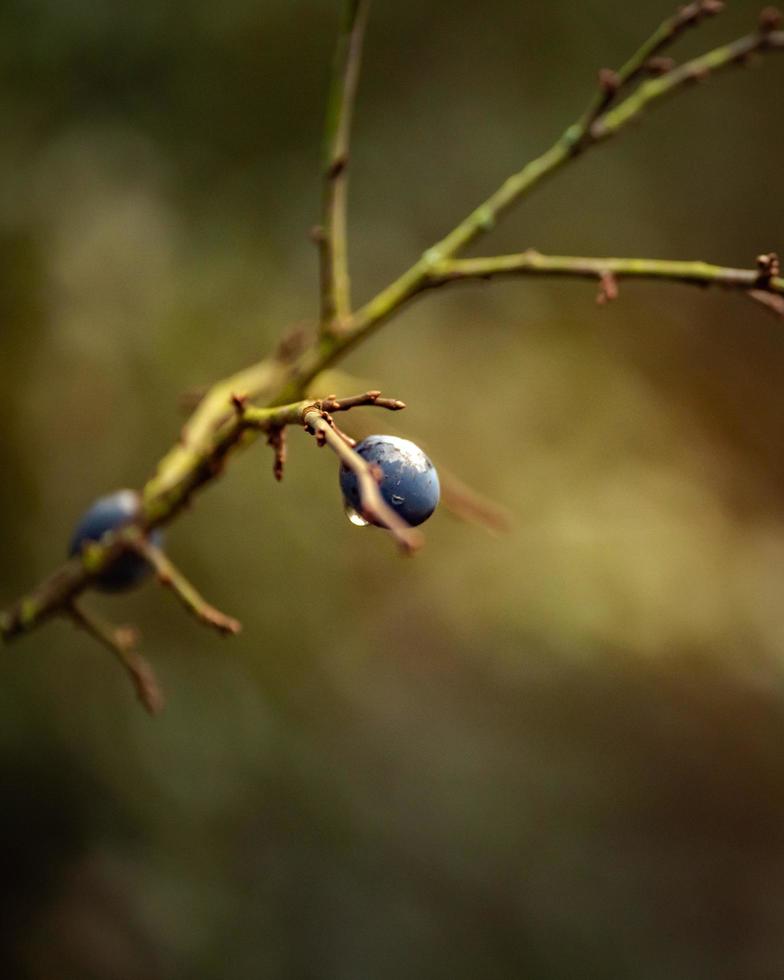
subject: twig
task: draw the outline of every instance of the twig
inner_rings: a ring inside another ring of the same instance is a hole
[[[99,543],[91,543],[82,549],[81,553],[66,562],[0,615],[0,634],[5,641],[9,641],[37,626],[51,616],[68,607],[94,580],[131,546],[131,541],[140,534],[139,527],[129,525],[118,531],[104,536]]]
[[[329,396],[318,403],[325,412],[334,413],[348,411],[356,407],[369,406],[382,408],[392,411],[399,411],[406,407],[405,403],[397,399],[390,399],[382,397],[381,392],[377,390],[372,390],[362,394],[338,398],[334,396]]]
[[[287,446],[286,429],[282,427],[271,429],[268,436],[267,443],[273,448],[274,452],[273,475],[277,482],[282,482],[287,455]]]
[[[159,582],[172,590],[185,608],[199,620],[224,635],[234,635],[241,631],[241,624],[236,620],[224,614],[206,602],[196,589],[179,571],[163,552],[144,537],[138,537],[135,543],[135,550],[151,564],[156,571]]]
[[[636,52],[632,55],[618,72],[619,77],[624,85],[628,85],[645,73],[651,61],[676,42],[683,33],[692,27],[699,25],[703,19],[715,16],[723,11],[725,4],[720,0],[696,0],[679,8],[671,17],[667,18]]]
[[[180,478],[174,480],[165,459],[158,473],[145,485],[142,509],[138,522],[127,526],[84,549],[81,555],[71,559],[0,615],[0,636],[7,641],[32,629],[67,604],[88,587],[92,581],[128,548],[143,552],[148,559],[155,553],[157,562],[169,560],[144,539],[144,532],[170,521],[184,508],[199,489],[219,477],[230,453],[236,448],[249,442],[256,434],[280,432],[288,425],[302,425],[303,412],[316,407],[321,411],[326,403],[334,413],[365,405],[396,411],[405,406],[400,400],[383,398],[377,390],[340,399],[333,398],[322,401],[307,399],[274,407],[260,408],[249,405],[244,397],[235,393],[226,395],[222,417],[211,436],[198,450],[177,446],[171,453],[173,467]]]
[[[335,432],[346,444],[349,448],[354,449],[357,444],[357,440],[356,440],[338,426],[333,417],[330,416],[329,419],[332,427]]]
[[[576,156],[575,149],[585,150],[619,131],[641,115],[648,105],[683,88],[689,83],[729,66],[743,63],[753,53],[784,49],[784,32],[760,31],[714,50],[640,86],[634,93],[593,123],[586,135],[587,114],[567,129],[550,148],[504,182],[500,188],[444,238],[426,251],[416,263],[354,314],[353,325],[342,340],[341,348],[351,348],[362,338],[376,329],[405,302],[420,291],[423,283],[440,263],[457,255],[480,236],[493,228],[502,215],[540,184]]]
[[[620,72],[628,82],[643,73],[652,58],[659,56],[678,39],[680,35],[690,28],[699,25],[702,20],[722,13],[726,5],[724,0],[696,0],[678,8],[672,16],[664,21],[648,41],[627,63]]]
[[[784,317],[784,297],[768,292],[760,290],[751,290],[748,294],[750,299],[761,305],[777,317]]]
[[[615,108],[609,111],[591,126],[592,141],[597,142],[615,134],[632,120],[639,117],[649,105],[674,94],[686,86],[705,79],[719,71],[735,65],[743,64],[755,53],[780,50],[784,49],[784,32],[760,30],[674,68],[672,71],[644,83]]]
[[[115,655],[128,674],[140,701],[151,715],[157,715],[163,708],[164,702],[163,694],[152,666],[135,648],[138,638],[138,632],[133,627],[114,627],[104,621],[93,613],[89,613],[75,601],[65,607],[65,614],[77,626],[85,631]]]
[[[323,184],[322,226],[317,236],[321,251],[321,328],[323,333],[338,332],[351,313],[350,285],[347,238],[347,191],[351,124],[357,89],[369,0],[343,0],[343,21],[338,40],[327,114]]]
[[[621,92],[627,89],[651,67],[655,68],[664,64],[659,56],[689,28],[697,25],[705,18],[720,13],[725,5],[717,0],[697,0],[679,8],[671,17],[667,18],[626,62],[618,71],[614,72],[604,69],[599,74],[599,89],[576,126],[579,132],[574,145],[577,150],[590,138],[591,126],[609,107]]]
[[[544,255],[534,250],[528,250],[522,253],[483,258],[446,260],[432,269],[427,281],[428,286],[435,287],[451,282],[470,280],[485,280],[499,276],[552,276],[585,278],[602,282],[610,275],[613,279],[645,279],[676,282],[702,286],[714,286],[746,292],[766,290],[772,294],[784,295],[784,279],[772,276],[761,280],[759,269],[740,269],[721,267],[698,261],[680,261],[628,258],[597,258]]]
[[[284,345],[267,358],[215,383],[201,400],[176,443],[159,463],[155,473],[144,487],[139,529],[144,530],[170,522],[189,504],[195,492],[218,478],[232,452],[250,444],[257,433],[301,421],[302,399],[314,379],[366,339],[412,297],[447,280],[476,277],[477,266],[445,267],[469,244],[492,228],[504,213],[580,153],[639,118],[650,104],[721,68],[744,63],[750,55],[784,48],[784,33],[777,29],[779,17],[770,10],[763,18],[757,33],[733,42],[643,84],[621,102],[593,120],[587,140],[584,135],[585,114],[544,153],[507,179],[500,188],[408,269],[340,325],[306,341],[301,334],[295,345]],[[485,267],[484,275],[538,273],[597,277],[603,274],[720,285],[744,290],[755,301],[774,309],[782,289],[780,277],[749,285],[747,270],[723,270],[701,263],[665,263],[648,260],[576,260],[599,264],[583,269],[534,269],[533,253],[522,253],[527,262],[511,256],[517,267]],[[50,616],[63,610],[127,544],[120,534],[61,567],[0,616],[0,632],[5,641],[33,628]],[[345,161],[341,140],[347,140],[367,0],[347,0],[342,75],[336,76],[336,114],[331,115],[330,160]],[[345,166],[337,165],[331,184],[327,241],[337,228],[345,243]],[[321,266],[328,271],[329,310],[337,307],[333,282],[342,283],[347,302],[348,272],[339,246]],[[635,77],[639,51],[607,86],[617,96],[618,82]],[[231,405],[232,394],[243,396],[267,408],[245,409],[241,415]],[[335,439],[350,452],[331,429],[332,436],[321,436],[332,445]]]
[[[337,455],[342,464],[353,471],[357,478],[363,515],[378,522],[389,530],[406,553],[413,554],[425,543],[422,534],[408,524],[386,503],[381,495],[372,467],[337,434],[328,420],[319,409],[313,409],[303,414],[303,422],[307,429],[312,432]]]

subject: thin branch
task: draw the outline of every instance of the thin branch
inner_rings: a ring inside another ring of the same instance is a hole
[[[583,143],[590,138],[591,126],[609,107],[621,92],[627,89],[652,66],[665,64],[660,57],[686,30],[697,25],[704,19],[719,14],[725,5],[719,0],[696,0],[679,9],[662,23],[616,73],[605,69],[599,73],[599,89],[577,125],[580,132],[579,142]]]
[[[435,267],[458,254],[483,234],[493,229],[504,213],[581,152],[615,134],[642,114],[650,104],[722,69],[745,62],[752,54],[784,49],[784,32],[761,30],[716,49],[642,85],[619,105],[596,120],[586,129],[591,114],[585,114],[574,124],[546,151],[504,182],[501,187],[442,240],[427,250],[417,262],[355,313],[352,326],[343,338],[342,347],[349,348],[380,325],[410,298],[419,292]],[[629,61],[632,69],[637,60],[636,56]]]
[[[751,300],[761,305],[767,310],[777,317],[784,317],[784,298],[783,296],[760,290],[752,290],[747,294]]]
[[[689,29],[698,25],[705,19],[718,15],[724,10],[725,4],[720,0],[695,0],[678,9],[671,17],[667,18],[635,53],[627,61],[618,71],[618,75],[623,85],[629,85],[646,72],[652,58],[658,57],[678,40],[681,35]]]
[[[9,641],[39,625],[48,618],[71,605],[76,597],[82,592],[131,546],[131,541],[139,535],[139,528],[130,524],[119,531],[106,535],[97,543],[91,543],[83,548],[80,554],[67,561],[0,615],[0,635],[5,641]]]
[[[143,503],[139,520],[85,548],[80,555],[71,559],[0,615],[0,636],[7,641],[30,630],[68,604],[129,548],[141,552],[157,568],[165,564],[166,572],[174,569],[173,589],[180,583],[186,588],[181,597],[189,606],[188,594],[193,601],[194,611],[211,609],[173,567],[163,553],[149,545],[144,533],[171,520],[188,505],[196,491],[219,477],[231,452],[248,444],[259,434],[279,432],[289,425],[302,425],[304,412],[314,408],[323,411],[326,404],[334,413],[365,405],[395,411],[405,407],[400,400],[383,398],[377,390],[344,398],[319,401],[307,399],[273,407],[261,408],[248,405],[244,397],[236,394],[228,396],[211,437],[204,440],[200,448],[175,447],[159,466],[159,470],[143,489]],[[234,621],[213,610],[219,618],[210,624],[219,626],[224,619],[230,627],[224,632],[233,632]]]
[[[759,269],[741,269],[722,267],[699,261],[677,261],[633,258],[597,258],[544,255],[534,250],[528,250],[522,253],[484,258],[446,260],[433,268],[424,287],[435,287],[452,282],[471,280],[487,280],[495,277],[532,276],[571,277],[591,279],[602,283],[608,275],[615,281],[622,279],[642,279],[677,282],[700,286],[717,286],[749,293],[753,291],[784,296],[784,279],[772,276],[765,278]]]
[[[615,134],[632,120],[639,117],[649,105],[674,94],[684,87],[703,80],[721,70],[746,63],[751,56],[757,53],[777,51],[784,49],[784,32],[760,30],[674,68],[665,74],[644,83],[621,103],[594,123],[591,129],[592,141],[597,142]]]
[[[563,133],[553,146],[514,175],[452,231],[337,329],[306,340],[302,331],[263,360],[215,383],[206,393],[181,431],[179,440],[162,459],[142,490],[143,505],[137,533],[172,521],[188,504],[196,491],[217,479],[232,453],[250,445],[255,436],[279,426],[302,422],[302,409],[315,403],[300,401],[315,378],[357,346],[413,296],[442,281],[448,263],[479,236],[489,231],[505,212],[581,152],[640,117],[650,103],[685,88],[686,83],[733,64],[744,63],[750,55],[784,48],[784,34],[778,28],[779,16],[770,10],[761,20],[759,32],[725,46],[644,84],[613,109],[601,112],[591,125],[588,140],[584,136],[585,115]],[[0,633],[5,641],[27,631],[64,609],[128,546],[124,531],[65,564],[0,616]],[[742,289],[755,300],[772,309],[782,290],[780,277],[749,282],[747,270],[719,270],[701,263],[656,263],[657,271],[643,270],[646,260],[638,260],[635,269],[611,268],[607,263],[631,261],[620,260],[577,260],[603,263],[598,273],[709,283]],[[343,41],[355,41],[343,63],[352,65],[343,83],[330,145],[340,147],[340,140],[346,139],[358,64],[358,43],[367,0],[348,0],[349,29]],[[527,273],[596,276],[598,269],[538,270],[519,268],[485,269],[485,275]],[[268,407],[236,411],[233,395]],[[330,428],[331,436],[324,436],[331,446],[346,445]],[[469,268],[462,265],[459,278],[465,278]],[[337,216],[345,213],[338,196]],[[338,183],[345,194],[345,174]],[[336,264],[331,256],[327,267],[332,271]],[[626,66],[618,73],[622,81]]]
[[[146,538],[138,536],[134,545],[136,551],[149,562],[156,572],[159,582],[173,592],[185,608],[202,623],[215,629],[223,635],[235,635],[241,631],[241,625],[237,620],[222,613],[207,602],[164,553]]]
[[[326,122],[323,185],[322,227],[317,231],[321,254],[321,328],[323,333],[338,332],[351,313],[350,285],[347,236],[347,191],[351,124],[358,83],[364,36],[370,0],[344,0],[342,24],[337,46]]]
[[[334,429],[322,412],[314,408],[303,415],[303,422],[307,429],[312,432],[337,455],[342,464],[354,472],[357,478],[363,514],[368,518],[378,522],[389,530],[406,553],[413,554],[425,543],[422,534],[407,523],[384,501],[372,468],[358,453],[354,451]]]
[[[333,417],[329,415],[329,420],[335,433],[344,441],[349,448],[355,449],[358,441],[356,440],[346,432],[338,426]]]
[[[248,396],[257,392],[255,386],[249,391],[240,385],[232,388],[225,382],[221,382],[215,389],[222,399],[222,404],[213,392],[207,397],[212,406],[207,406],[213,425],[189,439],[186,434],[160,463],[155,474],[143,488],[142,523],[148,529],[168,522],[187,506],[197,491],[220,476],[230,455],[237,447],[249,445],[256,434],[269,433],[286,425],[299,424],[302,405],[309,404],[303,401],[266,408],[247,406]]]
[[[329,396],[318,403],[323,410],[330,413],[348,411],[356,407],[369,406],[382,408],[392,411],[400,411],[406,407],[405,403],[397,399],[383,398],[381,392],[377,390],[372,390],[362,394],[338,398],[334,396]]]
[[[65,614],[77,626],[86,632],[115,655],[128,674],[138,698],[151,715],[157,715],[163,708],[164,702],[163,694],[152,666],[135,648],[138,638],[138,632],[132,627],[114,627],[104,621],[93,613],[89,613],[75,602],[71,602],[65,609]]]

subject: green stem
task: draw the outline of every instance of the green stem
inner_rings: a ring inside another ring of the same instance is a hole
[[[425,252],[417,262],[358,311],[345,339],[350,346],[384,322],[404,303],[423,288],[439,264],[457,255],[483,234],[491,230],[506,211],[577,155],[639,118],[648,105],[715,71],[743,62],[752,52],[782,49],[784,45],[784,32],[759,32],[717,49],[643,85],[617,107],[595,122],[590,109],[545,152],[509,178],[486,201],[473,211],[448,235]],[[621,70],[631,79],[649,46],[645,45]],[[662,46],[660,37],[650,47]]]
[[[753,290],[765,290],[784,296],[784,278],[763,279],[759,270],[728,268],[697,261],[684,261],[607,257],[580,257],[544,255],[534,250],[528,250],[523,253],[482,258],[444,261],[432,269],[426,287],[433,287],[456,281],[494,278],[500,276],[551,276],[599,280],[608,274],[618,279],[640,279],[663,280],[703,286],[713,285],[747,292]]]
[[[342,25],[339,34],[327,111],[323,180],[322,226],[318,233],[321,255],[321,326],[324,333],[338,332],[351,313],[350,285],[347,234],[347,190],[351,125],[358,84],[362,50],[370,0],[344,0]]]
[[[712,16],[720,12],[722,6],[712,0],[695,0],[681,8],[663,22],[615,74],[616,87],[614,92],[600,89],[592,101],[582,119],[582,123],[587,132],[592,123],[604,112],[617,94],[631,85],[643,74],[652,59],[674,43],[681,34],[690,27],[698,25],[704,18]]]
[[[634,119],[639,118],[649,105],[674,94],[685,86],[701,81],[718,71],[743,63],[755,53],[784,50],[784,31],[763,32],[759,31],[716,49],[690,61],[657,78],[645,82],[636,91],[594,124],[591,131],[593,140],[599,141],[615,134]]]

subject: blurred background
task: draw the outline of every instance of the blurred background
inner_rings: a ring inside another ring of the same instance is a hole
[[[437,512],[422,555],[403,561],[381,532],[351,528],[342,511],[334,457],[293,432],[285,483],[273,484],[269,449],[247,452],[168,534],[171,555],[213,602],[245,623],[241,637],[225,643],[199,627],[153,584],[126,598],[90,597],[115,622],[137,622],[169,698],[162,717],[147,718],[111,656],[59,621],[3,650],[0,690],[0,975],[16,980],[485,978],[543,980],[754,980],[784,976],[784,421],[782,324],[743,297],[668,285],[622,284],[618,301],[600,309],[590,283],[516,281],[441,291],[414,304],[344,364],[349,372],[410,404],[393,426],[514,515],[511,533],[498,537]],[[73,523],[96,496],[121,486],[140,486],[181,427],[181,396],[264,355],[285,327],[317,314],[316,256],[306,233],[318,217],[321,124],[337,14],[337,0],[193,0],[186,4],[5,0],[0,5],[0,601],[9,602],[61,561]],[[582,111],[600,66],[618,65],[671,9],[669,2],[399,0],[374,4],[356,121],[351,200],[355,298],[368,299]],[[774,58],[688,91],[544,186],[479,249],[486,254],[519,250],[693,258],[749,267],[759,252],[782,248],[784,135],[777,112],[784,63]],[[755,25],[757,5],[741,0],[681,42],[676,55],[696,54]]]

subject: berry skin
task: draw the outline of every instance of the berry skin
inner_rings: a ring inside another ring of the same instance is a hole
[[[69,548],[69,558],[79,554],[86,542],[99,542],[104,535],[130,523],[138,514],[140,503],[138,494],[132,490],[125,489],[100,498],[83,514],[74,531]],[[95,579],[95,587],[105,592],[119,592],[130,588],[142,581],[153,570],[141,556],[127,552]],[[158,547],[162,541],[161,531],[154,530],[150,535],[150,541]]]
[[[429,518],[437,506],[440,495],[440,486],[436,469],[423,451],[411,441],[388,435],[371,435],[357,444],[354,449],[366,462],[379,468],[382,475],[379,486],[383,499],[411,526],[419,525]],[[361,513],[361,505],[356,474],[342,465],[340,471],[340,484],[346,503],[356,511]]]

